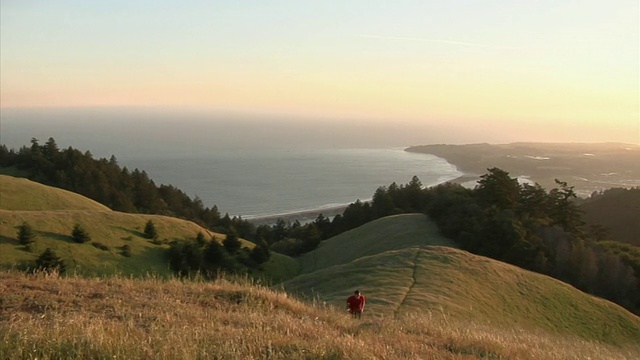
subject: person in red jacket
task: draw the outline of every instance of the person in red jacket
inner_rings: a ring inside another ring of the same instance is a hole
[[[365,297],[359,290],[355,290],[354,294],[347,299],[347,308],[354,318],[360,319],[362,315],[366,301]]]

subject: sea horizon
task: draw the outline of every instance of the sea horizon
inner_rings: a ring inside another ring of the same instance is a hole
[[[378,187],[410,182],[417,175],[426,187],[457,178],[463,174],[444,159],[431,155],[406,152],[405,148],[417,143],[403,142],[403,134],[394,132],[393,128],[355,127],[348,123],[318,128],[296,125],[283,121],[277,124],[262,122],[257,119],[209,119],[180,117],[175,114],[147,118],[139,114],[68,112],[52,113],[2,112],[2,136],[0,142],[10,148],[28,147],[32,137],[42,144],[52,137],[61,149],[72,147],[83,152],[90,151],[96,159],[115,156],[120,166],[145,171],[156,185],[173,185],[193,199],[199,198],[207,208],[216,206],[221,214],[252,219],[322,211],[332,212],[357,200],[368,201]],[[362,141],[363,131],[376,135],[374,140]]]

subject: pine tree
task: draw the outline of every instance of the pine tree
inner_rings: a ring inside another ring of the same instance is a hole
[[[204,235],[202,232],[198,232],[198,233],[195,239],[197,244],[201,247],[203,247],[207,243]]]
[[[73,229],[71,235],[74,241],[78,243],[85,243],[90,241],[91,239],[89,235],[85,229],[79,224],[76,224]]]
[[[36,261],[36,270],[51,272],[57,271],[60,274],[64,273],[66,267],[63,260],[57,256],[51,248],[47,248],[38,258]]]
[[[20,244],[28,246],[35,241],[35,233],[32,228],[27,222],[23,222],[23,224],[19,227],[17,237]]]
[[[227,235],[225,239],[223,241],[223,245],[227,251],[228,253],[233,254],[237,252],[241,247],[241,243],[234,231],[230,231]]]
[[[264,240],[260,240],[252,250],[250,254],[251,259],[257,264],[262,264],[269,260],[271,254],[270,253],[268,246]]]
[[[150,219],[146,224],[145,226],[144,233],[147,238],[151,239],[156,240],[159,236],[154,224]]]

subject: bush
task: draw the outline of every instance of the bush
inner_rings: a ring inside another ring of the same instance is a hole
[[[130,257],[131,255],[131,249],[130,245],[126,244],[121,247],[121,255],[125,256],[126,257]]]
[[[57,256],[51,248],[47,248],[38,258],[36,261],[36,270],[48,272],[52,272],[56,271],[60,274],[64,273],[66,267],[63,260]]]
[[[157,240],[159,236],[154,224],[150,219],[146,224],[144,230],[144,232],[145,236],[149,239]]]
[[[85,229],[80,225],[76,224],[73,229],[71,235],[74,241],[78,243],[85,243],[90,241],[91,239],[89,235]]]

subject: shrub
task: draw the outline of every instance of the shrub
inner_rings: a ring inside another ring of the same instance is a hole
[[[131,255],[131,249],[130,245],[126,244],[121,247],[121,254],[126,257],[130,257]]]
[[[146,224],[144,229],[144,233],[147,238],[150,239],[156,240],[159,236],[154,224],[150,219]]]
[[[48,272],[52,272],[56,271],[61,274],[64,273],[66,267],[63,260],[57,256],[51,248],[47,248],[36,260],[36,270],[44,271]]]
[[[73,229],[71,235],[74,241],[78,243],[85,243],[90,241],[91,239],[89,235],[85,229],[80,225],[76,224]]]

